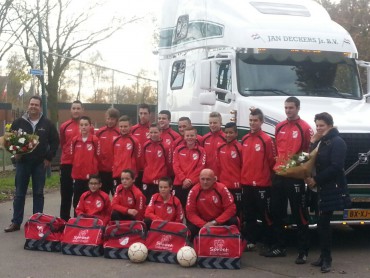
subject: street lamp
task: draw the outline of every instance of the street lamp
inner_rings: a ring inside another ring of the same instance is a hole
[[[44,116],[47,117],[47,102],[45,90],[44,74],[43,57],[42,38],[42,26],[40,17],[40,13],[39,0],[37,0],[37,5],[38,25],[38,29],[39,27],[38,34],[39,53],[40,59],[40,70],[41,70],[43,74],[38,78],[40,78],[42,93],[42,107]]]

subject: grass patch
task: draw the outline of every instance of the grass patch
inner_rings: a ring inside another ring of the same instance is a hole
[[[12,199],[15,189],[14,183],[15,179],[15,171],[2,171],[4,172],[0,172],[0,202]],[[50,178],[46,178],[45,187],[45,192],[51,191],[56,189],[59,188],[60,184],[60,180],[59,173],[57,172],[52,172],[51,176]],[[30,181],[30,183],[28,193],[32,192],[31,191],[32,185],[32,181]]]

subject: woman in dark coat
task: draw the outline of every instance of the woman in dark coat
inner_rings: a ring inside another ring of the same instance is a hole
[[[315,162],[316,174],[312,177],[305,180],[308,186],[311,188],[317,187],[318,195],[319,218],[318,223],[318,230],[320,241],[321,254],[319,259],[311,264],[314,266],[321,267],[321,272],[325,273],[330,271],[332,259],[331,254],[331,230],[330,221],[334,211],[342,210],[350,205],[346,180],[344,172],[344,165],[347,147],[343,139],[339,136],[339,132],[333,125],[333,117],[329,114],[324,112],[319,114],[315,115],[315,121],[317,132],[312,139],[312,148],[318,147],[318,154]]]

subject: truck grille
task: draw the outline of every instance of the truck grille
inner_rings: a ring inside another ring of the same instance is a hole
[[[365,153],[369,152],[370,148],[370,134],[352,134],[344,133],[339,135],[343,138],[347,145],[347,155],[345,165],[345,170],[347,169],[357,161],[358,161],[360,153]],[[367,158],[367,163],[358,165],[356,168],[347,175],[347,180],[348,184],[370,184],[370,157]]]

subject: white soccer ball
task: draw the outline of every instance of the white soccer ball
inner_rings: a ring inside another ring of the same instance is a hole
[[[128,256],[131,262],[138,263],[144,262],[146,259],[148,255],[148,250],[146,246],[143,243],[139,242],[135,242],[129,247],[128,252]]]
[[[184,267],[188,267],[192,266],[196,263],[197,259],[197,256],[195,251],[192,247],[188,246],[183,246],[185,247],[180,248],[178,252],[177,253],[177,260],[180,265]]]

